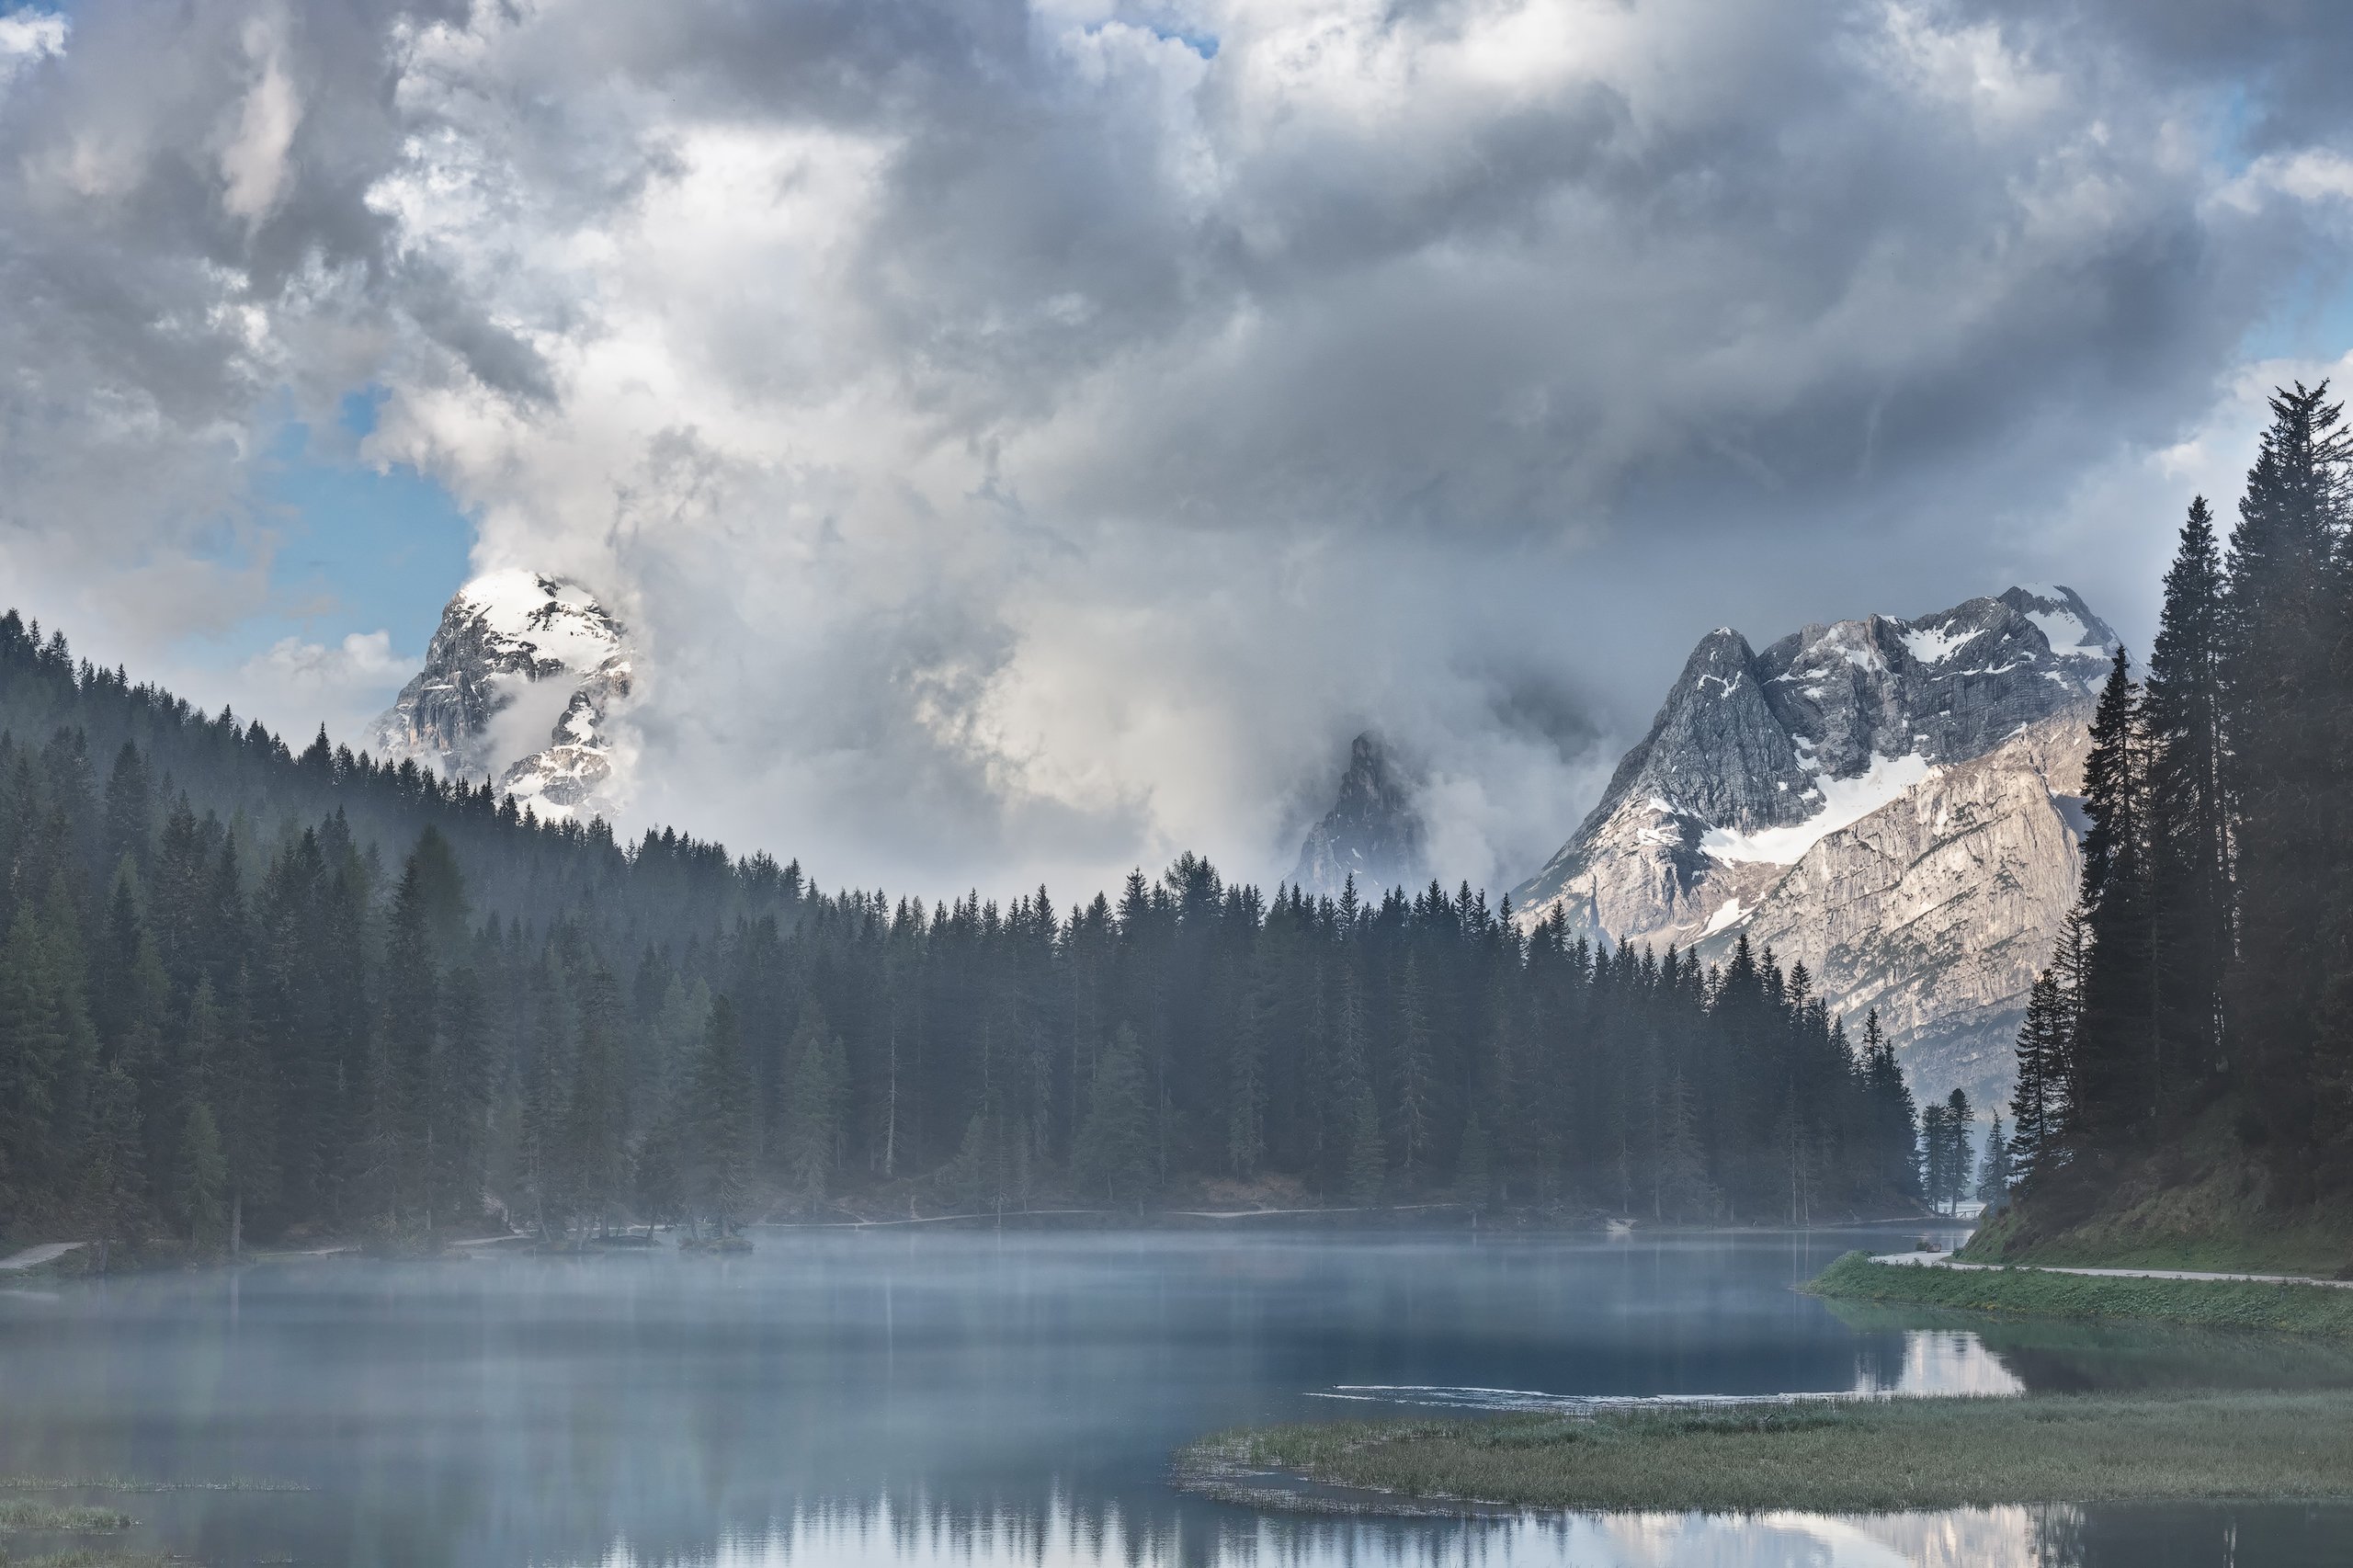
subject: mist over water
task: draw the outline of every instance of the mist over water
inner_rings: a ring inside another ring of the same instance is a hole
[[[141,1520],[132,1543],[223,1562],[486,1563],[1136,1564],[2030,1565],[2040,1568],[2335,1563],[2353,1549],[2353,1509],[1991,1509],[1875,1518],[1510,1516],[1463,1522],[1280,1517],[1176,1495],[1165,1483],[1170,1453],[1191,1437],[1240,1423],[1410,1410],[1515,1408],[1641,1397],[2019,1391],[2226,1378],[2279,1384],[2353,1381],[2353,1370],[2303,1348],[2247,1340],[2218,1361],[2212,1346],[2048,1324],[2002,1335],[1833,1310],[1790,1289],[1877,1233],[1747,1233],[1632,1240],[1337,1234],[1326,1232],[1074,1233],[765,1230],[749,1257],[688,1261],[665,1249],[571,1261],[500,1256],[427,1266],[322,1260],[0,1294],[0,1472],[202,1483],[280,1481],[306,1491],[174,1491],[110,1497]]]

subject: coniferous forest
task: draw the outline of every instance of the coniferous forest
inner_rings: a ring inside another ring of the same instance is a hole
[[[2141,679],[2120,652],[2101,696],[2092,733],[2080,898],[2051,969],[2037,985],[2020,1038],[2007,1162],[2021,1193],[2022,1237],[2051,1234],[2119,1202],[2119,1186],[2186,1186],[2224,1166],[2246,1173],[2259,1206],[2276,1212],[2311,1208],[2353,1192],[2353,818],[2345,799],[2353,750],[2353,539],[2347,530],[2353,445],[2325,385],[2279,390],[2227,542],[2202,497],[2191,503],[2165,585],[2161,623]]]
[[[1915,1108],[1874,1018],[1849,1036],[1803,970],[1742,948],[1718,971],[1670,951],[1597,950],[1553,924],[1527,932],[1469,888],[1323,899],[1231,883],[1197,857],[1065,908],[1047,893],[942,904],[809,887],[799,868],[662,832],[624,846],[600,824],[542,824],[491,792],[315,741],[298,755],[267,731],[91,665],[11,612],[0,631],[0,1233],[44,1230],[207,1252],[324,1235],[410,1245],[505,1222],[558,1240],[637,1222],[687,1225],[698,1235],[843,1203],[938,1213],[1060,1207],[1134,1211],[1225,1194],[1274,1195],[1338,1208],[1452,1201],[1672,1220],[1795,1221],[1917,1208]]]

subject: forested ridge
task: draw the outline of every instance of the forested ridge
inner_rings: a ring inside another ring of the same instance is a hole
[[[1340,1206],[1450,1199],[1675,1219],[1802,1220],[1915,1206],[1915,1114],[1892,1051],[1870,1021],[1851,1041],[1804,971],[1741,947],[1719,971],[1672,951],[1596,950],[1554,922],[1527,933],[1471,889],[1319,899],[1231,883],[1198,857],[1060,911],[1047,892],[931,906],[866,891],[817,894],[792,867],[663,832],[623,847],[602,826],[541,824],[506,800],[316,741],[297,756],[269,733],[89,665],[10,612],[0,631],[0,1233],[68,1232],[212,1249],[305,1233],[422,1241],[506,1219],[554,1238],[638,1221],[720,1228],[838,1202],[918,1208],[1147,1207],[1230,1182]]]
[[[2205,499],[2192,501],[2165,583],[2160,626],[2142,679],[2120,651],[2099,700],[2085,786],[2088,818],[2079,900],[2052,968],[2037,985],[2019,1040],[2010,1159],[2020,1193],[2018,1238],[2048,1235],[2155,1187],[2194,1183],[2225,1164],[2253,1171],[2259,1206],[2279,1212],[2326,1203],[2353,1190],[2353,817],[2345,801],[2353,752],[2353,541],[2347,509],[2353,459],[2338,404],[2302,384],[2279,391],[2227,543],[2219,540]]]

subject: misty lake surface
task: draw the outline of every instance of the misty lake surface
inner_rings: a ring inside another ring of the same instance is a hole
[[[1909,1230],[1633,1237],[1382,1233],[1268,1229],[1087,1233],[904,1228],[760,1231],[750,1256],[685,1259],[665,1247],[577,1260],[485,1256],[446,1265],[298,1260],[223,1271],[0,1291],[0,1472],[185,1482],[279,1481],[306,1490],[44,1494],[122,1506],[140,1520],[129,1544],[214,1563],[506,1564],[1352,1564],[1952,1568],[2255,1568],[2353,1562],[2353,1506],[2004,1508],[1873,1517],[1525,1515],[1461,1522],[1290,1517],[1178,1496],[1165,1481],[1170,1452],[1201,1433],[1245,1422],[1540,1404],[1547,1396],[1756,1395],[2353,1381],[2342,1357],[2306,1346],[2052,1324],[1972,1329],[1833,1309],[1790,1290],[1851,1247],[1885,1248]],[[11,1537],[20,1555],[66,1543]]]

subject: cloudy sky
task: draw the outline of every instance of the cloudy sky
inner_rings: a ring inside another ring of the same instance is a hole
[[[2071,583],[2137,645],[2180,508],[2198,488],[2232,501],[2269,381],[2329,374],[2352,345],[2353,10],[2331,0],[940,0],[96,3],[0,11],[0,595],[101,658],[294,732],[357,733],[415,668],[444,599],[472,571],[522,564],[587,582],[633,625],[644,653],[633,815],[801,858],[826,885],[1081,892],[1189,845],[1253,879],[1282,874],[1358,728],[1380,724],[1424,771],[1445,874],[1506,886],[1562,841],[1700,633],[1733,623],[1761,642],[1812,619],[1922,612],[2020,580]]]

